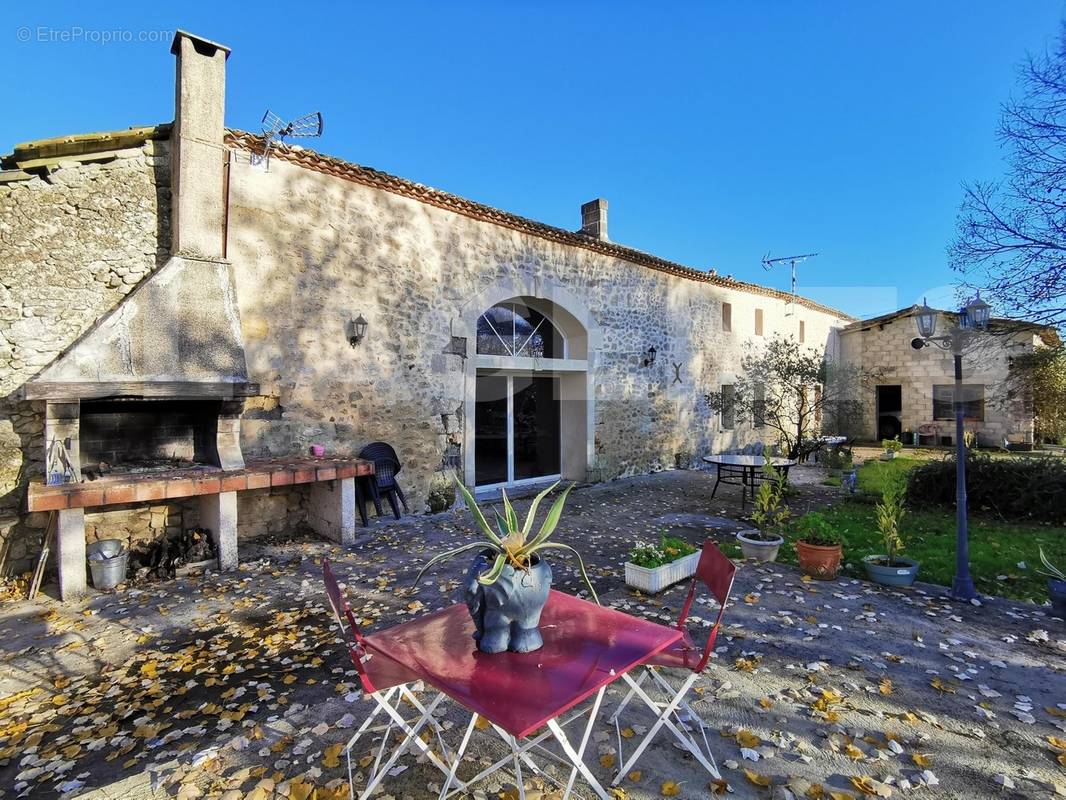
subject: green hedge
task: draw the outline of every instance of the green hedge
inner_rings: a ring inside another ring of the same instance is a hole
[[[1026,520],[1066,524],[1066,460],[1052,457],[996,458],[972,452],[967,456],[967,484],[969,509],[971,513],[995,516],[1009,521]],[[909,474],[908,489],[908,504],[916,509],[937,505],[954,507],[956,488],[956,462],[953,457],[939,461],[930,461],[913,469]]]

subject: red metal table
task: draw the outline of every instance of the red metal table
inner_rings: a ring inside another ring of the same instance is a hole
[[[681,638],[681,631],[635,617],[553,590],[543,611],[540,626],[545,646],[532,653],[483,654],[475,648],[473,622],[465,606],[460,604],[366,637],[368,647],[407,667],[414,674],[473,713],[460,746],[451,764],[452,774],[442,787],[441,796],[464,789],[512,760],[522,797],[521,763],[539,771],[528,751],[550,736],[555,738],[572,769],[565,791],[568,795],[579,772],[600,798],[609,797],[582,759],[606,686]],[[452,781],[479,716],[487,720],[510,746],[511,754],[466,782]],[[571,744],[557,719],[592,695],[596,695],[585,732],[577,748]],[[548,730],[529,740],[530,735],[547,726]]]

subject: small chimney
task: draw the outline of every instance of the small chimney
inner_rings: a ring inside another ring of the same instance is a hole
[[[608,204],[606,200],[599,198],[581,205],[582,228],[580,232],[603,241],[608,241],[607,214]]]
[[[170,50],[176,57],[176,83],[175,120],[171,136],[172,203],[171,211],[172,254],[192,256],[211,260],[223,258],[224,199],[223,195],[225,150],[223,146],[224,126],[225,71],[229,48],[178,29]]]

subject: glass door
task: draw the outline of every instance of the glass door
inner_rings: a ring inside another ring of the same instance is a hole
[[[475,417],[475,485],[479,487],[515,484],[560,476],[561,468],[561,447],[559,385],[559,377],[523,374],[478,374],[476,380]]]
[[[509,380],[507,376],[478,374],[476,378],[475,429],[475,486],[507,483],[509,479],[509,427],[508,418],[509,396]]]

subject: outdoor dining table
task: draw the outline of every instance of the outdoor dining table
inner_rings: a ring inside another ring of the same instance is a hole
[[[703,461],[717,466],[717,476],[711,498],[715,496],[719,484],[738,485],[742,487],[742,508],[750,498],[754,502],[756,486],[761,482],[759,474],[768,462],[773,468],[779,471],[783,470],[787,476],[788,469],[796,464],[795,460],[779,457],[756,455],[720,454],[703,457]]]
[[[525,798],[521,765],[550,778],[529,755],[534,749],[571,767],[563,798],[571,793],[577,774],[581,775],[598,797],[609,800],[609,796],[582,759],[607,686],[681,638],[681,631],[620,612],[552,589],[542,614],[540,628],[545,645],[534,652],[486,654],[478,651],[472,635],[476,628],[465,605],[457,604],[374,634],[367,639],[368,648],[398,663],[472,713],[460,745],[450,763],[451,772],[440,791],[441,799],[466,788],[512,762],[520,797]],[[508,745],[510,753],[468,780],[462,782],[455,776],[479,717],[483,718]],[[559,718],[595,694],[586,728],[576,744],[568,738],[563,727],[586,712],[580,711],[561,723]],[[562,758],[541,745],[552,737],[563,753]],[[407,739],[419,731],[412,728]]]

